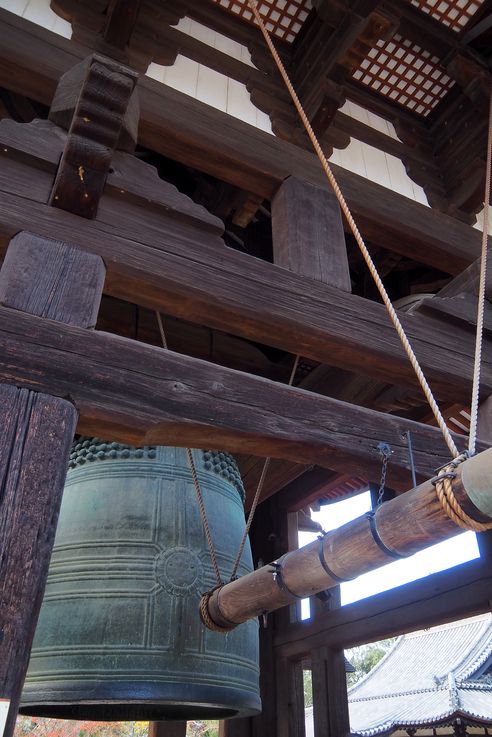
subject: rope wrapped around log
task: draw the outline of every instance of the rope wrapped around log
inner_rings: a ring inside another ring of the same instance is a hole
[[[204,623],[225,632],[243,622],[337,585],[390,562],[395,558],[409,556],[429,546],[458,534],[463,526],[480,531],[492,528],[492,448],[470,458],[463,456],[446,466],[436,477],[385,503],[370,516],[364,515],[335,530],[326,533],[315,541],[205,595],[201,603]],[[444,504],[441,491],[444,486],[447,490]]]

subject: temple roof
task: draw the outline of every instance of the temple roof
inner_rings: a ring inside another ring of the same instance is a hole
[[[413,727],[437,725],[450,722],[458,717],[469,723],[492,723],[492,679],[489,673],[492,654],[492,615],[484,615],[403,636],[373,670],[349,690],[350,721],[353,734],[366,737],[391,733],[397,727]]]

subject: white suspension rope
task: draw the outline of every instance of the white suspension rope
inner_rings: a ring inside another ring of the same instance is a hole
[[[491,85],[489,105],[489,113],[486,166],[484,201],[484,213],[482,235],[481,262],[477,319],[474,372],[472,393],[471,414],[468,451],[471,456],[475,453],[476,447],[480,385],[480,375],[483,338],[483,327],[485,304],[485,297],[488,243],[489,215],[489,207],[491,192],[492,143],[492,87]]]
[[[389,297],[354,219],[323,151],[308,119],[282,62],[277,52],[258,10],[255,0],[247,0],[288,90],[326,175],[334,191],[341,208],[372,276],[385,306],[428,402],[453,458],[457,457],[459,453],[453,439],[422,370]]]

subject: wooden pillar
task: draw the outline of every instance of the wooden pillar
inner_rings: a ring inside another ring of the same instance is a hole
[[[274,263],[293,272],[309,277],[345,291],[351,292],[351,286],[345,240],[340,209],[335,196],[326,189],[322,189],[295,177],[291,176],[282,183],[271,203],[273,248]]]
[[[311,652],[313,703],[314,737],[344,737],[350,734],[344,651],[324,647]]]
[[[277,737],[305,737],[305,722],[303,676],[302,661],[293,661],[276,656],[276,678],[277,686],[276,690],[277,712]]]
[[[77,421],[77,411],[69,400],[15,387],[15,354],[12,358],[12,384],[0,385],[0,571],[0,698],[6,723],[4,729],[0,712],[0,737],[12,737],[35,628],[42,600],[71,445]],[[27,233],[20,233],[11,241],[0,275],[0,305],[86,328],[94,326],[104,281],[104,265],[99,257],[81,252],[67,245]]]
[[[186,737],[187,721],[158,721],[156,722],[151,722],[149,725],[148,737]]]

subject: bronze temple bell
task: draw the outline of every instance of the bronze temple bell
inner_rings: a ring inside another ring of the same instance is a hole
[[[206,630],[199,617],[200,596],[216,584],[185,449],[149,446],[138,448],[93,439],[81,439],[73,448],[50,570],[22,699],[21,712],[30,715],[92,720],[173,720],[246,716],[258,713],[261,707],[258,688],[258,623],[252,620],[226,635]],[[222,576],[228,580],[244,529],[243,487],[235,461],[225,452],[192,450]],[[238,576],[253,570],[249,546],[243,553]]]

